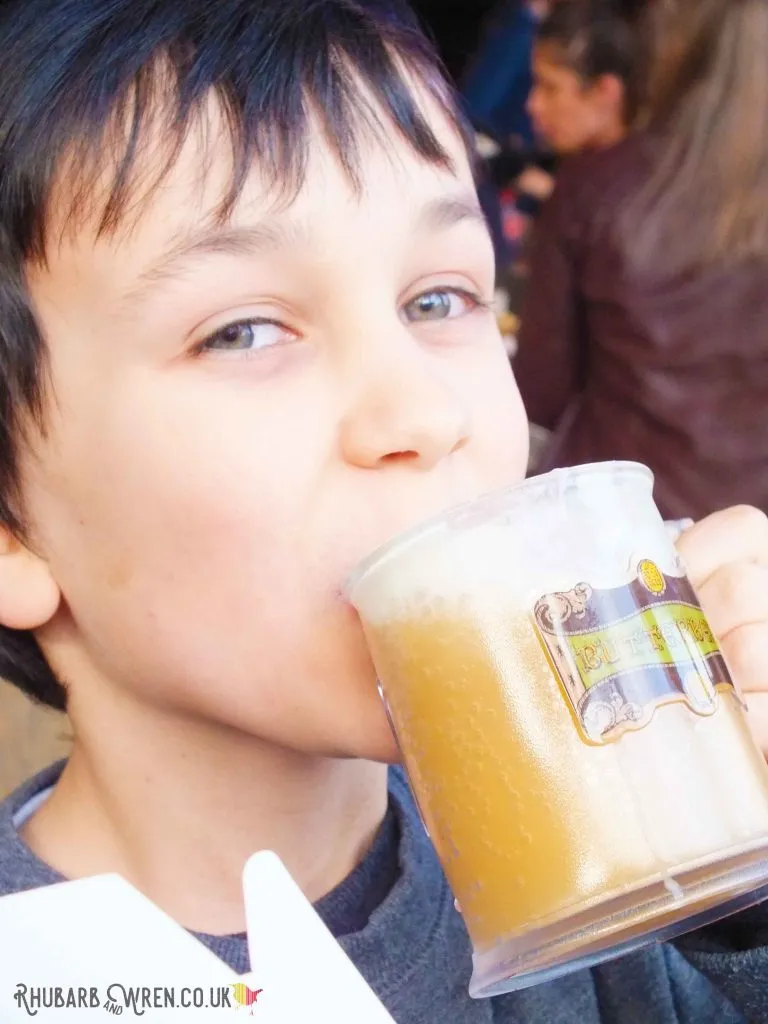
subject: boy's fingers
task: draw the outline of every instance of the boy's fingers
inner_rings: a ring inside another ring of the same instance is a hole
[[[747,720],[753,736],[764,756],[768,756],[768,693],[753,693],[744,695],[748,706]]]
[[[720,644],[726,662],[739,689],[743,694],[746,701],[750,704],[750,694],[768,691],[768,625],[763,623],[755,623],[742,626],[730,633]]]
[[[747,560],[726,564],[716,570],[697,587],[697,593],[703,610],[716,636],[721,644],[728,640],[731,633],[747,626],[763,627],[763,631],[768,633],[768,567]],[[763,674],[768,674],[768,660],[762,666]],[[762,656],[768,656],[768,649]],[[760,667],[753,664],[752,669]]]
[[[714,514],[701,521],[682,534],[676,544],[694,587],[699,588],[720,568],[730,562],[757,562],[768,566],[768,516],[751,506],[738,506]]]

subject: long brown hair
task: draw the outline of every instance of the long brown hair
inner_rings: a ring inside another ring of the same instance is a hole
[[[649,70],[643,125],[647,130],[653,167],[648,180],[635,199],[627,204],[624,226],[630,251],[642,265],[687,271],[698,266],[768,259],[768,0],[657,0],[649,10],[655,55]]]

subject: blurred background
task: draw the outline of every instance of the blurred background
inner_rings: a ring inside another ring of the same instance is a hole
[[[5,684],[0,684],[0,800],[33,774],[60,757],[64,757],[68,749],[68,724],[65,716],[35,706],[17,690]]]

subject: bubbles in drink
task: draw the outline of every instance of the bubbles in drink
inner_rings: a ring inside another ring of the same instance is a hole
[[[441,516],[368,560],[350,584],[350,597],[358,607],[418,804],[471,934],[475,955],[474,990],[486,994],[518,987],[515,974],[544,969],[609,948],[611,943],[676,925],[692,913],[714,908],[730,894],[748,891],[749,879],[768,881],[768,770],[749,730],[726,666],[650,496],[651,475],[635,466],[564,470]]]

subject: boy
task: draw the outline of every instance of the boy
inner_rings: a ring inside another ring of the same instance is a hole
[[[495,278],[490,243],[475,199],[469,156],[431,55],[406,15],[391,4],[329,0],[10,0],[0,12],[0,169],[3,541],[0,562],[1,675],[53,706],[68,708],[75,737],[74,754],[10,798],[0,812],[0,895],[112,870],[124,876],[240,972],[247,970],[240,887],[241,866],[255,849],[275,849],[398,1022],[733,1021],[767,1018],[762,993],[768,954],[759,948],[765,912],[675,947],[660,948],[526,992],[477,1003],[467,997],[470,947],[401,775],[385,768],[397,759],[359,627],[338,590],[357,560],[399,530],[444,507],[524,476],[527,426],[489,306]],[[767,528],[759,514],[739,509],[698,525],[681,544],[702,600],[745,687],[765,684]]]

